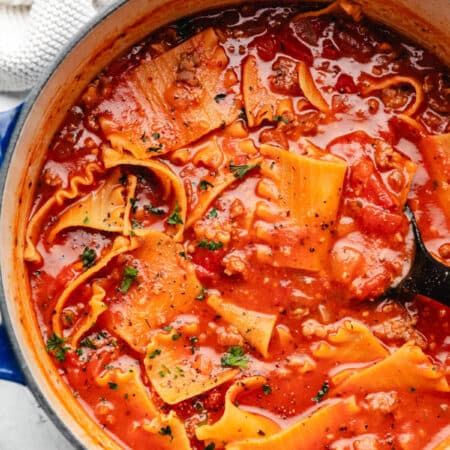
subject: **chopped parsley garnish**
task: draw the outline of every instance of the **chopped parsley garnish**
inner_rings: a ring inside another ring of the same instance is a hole
[[[149,212],[154,215],[162,215],[166,212],[162,209],[153,207],[153,206],[149,204],[144,206],[145,210]]]
[[[157,140],[158,139],[160,138],[160,134],[158,132],[154,132],[152,135],[153,139]]]
[[[82,254],[80,256],[83,266],[84,269],[87,269],[94,265],[97,256],[94,250],[89,247],[85,247]]]
[[[214,443],[212,443],[208,444],[205,448],[205,450],[215,450],[215,448],[216,448]]]
[[[207,217],[210,218],[216,218],[218,214],[217,210],[216,208],[212,208],[208,214]]]
[[[288,122],[289,124],[289,120],[287,118],[280,115],[277,115],[273,117],[273,120],[276,122],[282,122],[287,124]]]
[[[170,332],[173,328],[173,326],[165,326],[164,328],[163,326],[163,331],[165,331]]]
[[[200,301],[204,300],[208,292],[206,288],[204,287],[202,287],[199,295],[195,297],[195,299]]]
[[[147,137],[145,131],[141,136],[141,141],[145,143],[147,141]]]
[[[154,359],[155,357],[160,355],[161,354],[161,350],[160,349],[156,349],[152,351],[148,356],[150,359]]]
[[[194,354],[196,349],[195,345],[198,341],[199,340],[197,336],[193,336],[189,338],[189,341],[191,345],[191,353]]]
[[[162,427],[159,431],[159,434],[163,436],[168,436],[170,437],[170,441],[174,440],[173,439],[172,431],[170,426],[168,424],[166,427]]]
[[[135,214],[137,210],[137,204],[136,206],[137,200],[136,198],[131,198],[129,199],[131,206],[131,210],[133,214]]]
[[[180,208],[177,202],[172,213],[169,217],[167,221],[168,224],[171,225],[183,224],[184,223],[179,213],[180,212]]]
[[[63,345],[67,339],[59,337],[56,333],[53,333],[47,341],[46,346],[47,351],[53,353],[57,360],[61,362],[65,361],[65,355],[69,348]]]
[[[187,256],[185,251],[181,251],[180,253],[179,251],[179,255],[185,259],[187,259]]]
[[[89,218],[90,217],[86,216],[85,217],[83,220],[83,224],[88,224],[89,222]]]
[[[132,230],[133,229],[138,229],[143,227],[143,223],[138,220],[134,218],[131,221]]]
[[[227,94],[221,93],[217,94],[214,98],[214,99],[216,103],[220,103],[221,101],[225,99],[226,95]]]
[[[318,392],[316,396],[312,398],[312,401],[318,403],[321,401],[322,401],[323,397],[328,393],[329,389],[329,384],[326,380]]]
[[[222,355],[221,362],[222,367],[238,367],[244,369],[248,366],[248,359],[242,346],[231,346],[226,354]]]
[[[161,151],[163,147],[162,143],[160,143],[156,146],[152,146],[147,148],[147,151],[152,152],[157,152]]]
[[[201,248],[205,248],[209,250],[214,251],[219,249],[223,247],[223,243],[219,241],[216,242],[216,241],[204,239],[203,240],[198,242],[197,246]]]
[[[214,185],[208,181],[206,180],[201,180],[199,184],[199,189],[202,190],[207,190],[209,186],[210,187],[214,187]]]
[[[80,341],[80,346],[85,347],[92,348],[90,349],[95,349],[97,348],[93,341],[88,337],[86,337],[86,338]]]
[[[257,164],[249,165],[235,165],[231,163],[230,162],[229,168],[236,178],[242,179],[248,172],[252,170],[261,167]]]
[[[118,388],[118,384],[114,382],[108,382],[108,385],[111,390],[117,390]]]
[[[172,340],[175,341],[179,340],[182,334],[179,332],[172,335]]]
[[[126,267],[124,270],[123,274],[123,278],[120,287],[120,292],[123,293],[127,293],[130,288],[132,284],[136,279],[138,274],[138,270],[136,268],[132,267]]]
[[[264,384],[262,387],[262,388],[264,395],[268,395],[272,393],[272,389],[268,384]]]

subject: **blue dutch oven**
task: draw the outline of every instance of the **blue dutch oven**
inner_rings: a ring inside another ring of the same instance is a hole
[[[0,378],[26,384],[49,416],[75,448],[99,448],[118,449],[122,447],[90,419],[56,371],[46,350],[30,300],[30,290],[26,267],[23,261],[24,236],[31,209],[33,192],[49,144],[68,110],[99,71],[121,53],[148,34],[166,24],[204,9],[241,3],[237,0],[119,0],[74,38],[52,65],[22,107],[0,114],[0,156],[2,163],[0,182],[2,193],[0,224],[1,310],[3,322],[0,328]],[[369,16],[401,31],[430,48],[450,65],[450,10],[448,0],[357,0]],[[255,3],[268,3],[261,0]]]

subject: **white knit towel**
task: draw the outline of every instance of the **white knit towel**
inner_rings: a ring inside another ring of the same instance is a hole
[[[84,24],[98,13],[98,11],[113,0],[0,0],[0,92],[11,91],[22,91],[31,88],[41,74],[63,46],[80,28]]]

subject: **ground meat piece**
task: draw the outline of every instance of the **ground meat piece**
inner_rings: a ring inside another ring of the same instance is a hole
[[[180,56],[178,67],[177,76],[176,80],[180,82],[184,82],[191,86],[195,87],[200,85],[200,82],[196,75],[196,68],[200,62],[198,54],[194,52],[183,52]]]
[[[412,340],[413,341],[422,348],[427,348],[427,343],[426,339],[415,327],[418,318],[410,316],[405,310],[403,313],[385,321],[373,327],[372,330],[376,336],[382,339],[395,340],[399,340],[404,342]]]
[[[379,392],[367,394],[365,398],[366,405],[364,406],[370,411],[379,412],[383,414],[388,414],[393,412],[399,405],[397,392],[392,391],[390,392]]]
[[[407,104],[409,99],[412,92],[410,88],[404,85],[400,86],[386,88],[381,91],[381,97],[384,104],[388,107],[394,109],[401,109]]]
[[[365,436],[361,438],[356,440],[355,441],[353,446],[355,450],[379,450],[380,448],[378,441],[376,436]]]
[[[316,336],[322,338],[328,335],[328,327],[325,326],[317,321],[313,319],[310,319],[303,322],[302,327],[302,332],[305,337],[309,337]]]
[[[57,187],[61,186],[62,182],[61,178],[58,174],[54,173],[49,169],[45,169],[42,178],[44,183],[48,186],[53,187]]]
[[[211,411],[217,411],[221,408],[224,403],[224,397],[222,392],[216,388],[211,390],[203,400],[203,405],[206,410]]]
[[[230,207],[230,218],[232,218],[233,219],[242,215],[245,213],[245,208],[243,203],[241,200],[237,198],[232,203]]]
[[[238,331],[234,326],[231,325],[227,327],[220,326],[215,330],[217,334],[217,342],[221,345],[225,347],[237,345],[242,346],[244,343],[244,339]]]
[[[225,268],[224,273],[229,276],[236,275],[240,275],[244,278],[246,278],[248,274],[248,267],[247,263],[245,259],[237,255],[231,253],[227,255],[223,258],[222,263]]]
[[[285,57],[278,57],[271,68],[275,71],[275,75],[270,76],[270,83],[272,90],[281,94],[297,96],[300,95],[300,91],[298,79],[298,75],[295,61]]]

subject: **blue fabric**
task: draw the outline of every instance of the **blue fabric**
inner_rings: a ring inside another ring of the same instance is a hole
[[[3,322],[0,326],[0,379],[3,379],[23,384],[25,384],[25,378],[20,368],[8,337]],[[0,113],[0,164],[3,162],[4,156],[22,105],[10,110]]]

